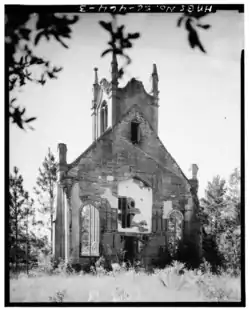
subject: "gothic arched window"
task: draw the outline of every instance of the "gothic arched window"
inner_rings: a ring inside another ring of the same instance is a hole
[[[108,125],[108,108],[106,100],[105,102],[104,100],[101,106],[100,113],[100,124],[101,134],[107,129]]]
[[[176,253],[179,243],[182,238],[183,220],[183,215],[180,211],[176,210],[174,210],[168,215],[167,222],[167,231],[168,247],[169,251],[173,254]]]
[[[99,256],[99,210],[92,205],[88,204],[83,206],[80,210],[80,256]]]

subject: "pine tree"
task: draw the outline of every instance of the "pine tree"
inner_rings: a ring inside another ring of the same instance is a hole
[[[221,225],[220,220],[221,216],[225,211],[227,203],[226,202],[226,197],[225,195],[227,190],[226,186],[226,182],[225,180],[220,178],[220,176],[217,176],[213,178],[212,182],[209,182],[207,188],[205,198],[201,198],[201,205],[205,214],[207,218],[207,230],[213,235],[217,235],[223,228]]]
[[[23,183],[23,177],[19,173],[18,167],[14,167],[14,173],[10,175],[10,180],[9,195],[10,199],[9,214],[9,235],[10,255],[9,259],[11,263],[15,262],[15,266],[16,272],[21,257],[25,257],[24,256],[26,252],[26,263],[28,263],[27,258],[27,246],[25,252],[25,245],[27,245],[28,239],[27,240],[28,234],[27,235],[28,229],[28,223],[26,221],[33,211],[32,207],[33,201],[29,196],[28,192],[24,190]]]
[[[233,273],[237,274],[241,268],[241,207],[240,184],[241,177],[240,174],[240,170],[236,168],[233,172],[229,177],[227,195],[226,193],[227,206],[222,220],[225,228],[225,232],[221,236],[221,241],[219,245],[219,249],[223,254],[225,258],[226,262],[226,269],[232,269]]]
[[[36,194],[38,198],[38,201],[41,207],[38,211],[48,217],[48,221],[46,224],[50,231],[51,237],[50,241],[52,246],[53,240],[52,241],[53,235],[52,231],[53,225],[53,218],[54,208],[53,208],[55,196],[56,184],[57,177],[56,174],[56,162],[55,157],[52,153],[49,148],[48,154],[45,158],[42,164],[42,168],[39,168],[39,174],[36,181],[37,187],[34,188]]]
[[[221,221],[221,217],[226,207],[226,181],[217,175],[217,176],[213,178],[212,182],[209,182],[207,188],[205,192],[205,198],[201,198],[201,218],[205,219],[203,222],[203,252],[204,258],[211,264],[213,272],[216,272],[218,266],[222,266],[224,260],[223,256],[219,250],[219,245],[221,233],[224,231],[224,228]]]
[[[227,200],[228,206],[227,213],[231,218],[235,225],[238,226],[241,224],[241,202],[240,185],[241,179],[240,170],[236,167],[231,175],[230,175],[228,183]]]

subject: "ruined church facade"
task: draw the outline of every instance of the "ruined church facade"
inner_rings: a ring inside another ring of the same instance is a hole
[[[199,203],[197,195],[198,185],[197,175],[198,167],[193,163],[192,168],[192,178],[188,179],[163,144],[158,135],[159,92],[158,87],[158,75],[156,65],[153,65],[152,80],[152,93],[148,94],[139,80],[131,79],[123,89],[118,85],[118,66],[114,54],[111,66],[111,82],[103,79],[99,82],[96,68],[93,89],[92,114],[92,130],[93,142],[73,163],[67,163],[67,148],[65,144],[60,143],[58,147],[57,194],[55,204],[55,214],[53,232],[53,251],[55,258],[61,258],[76,264],[86,264],[91,258],[95,259],[108,254],[112,261],[117,261],[119,255],[124,251],[127,261],[140,260],[144,265],[148,266],[160,259],[163,253],[174,253],[178,248],[185,252],[191,252],[195,255],[201,255],[200,224],[198,216]]]

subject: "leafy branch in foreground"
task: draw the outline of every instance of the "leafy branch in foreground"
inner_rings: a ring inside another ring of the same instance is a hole
[[[185,12],[178,20],[177,25],[179,28],[185,20],[185,27],[188,32],[188,38],[189,44],[191,48],[195,48],[197,46],[203,53],[207,53],[203,46],[201,42],[198,34],[197,29],[200,28],[205,30],[210,29],[211,25],[207,24],[201,24],[199,21],[200,19],[210,13],[206,12],[207,13],[194,13],[196,12],[189,13]]]
[[[118,78],[122,78],[122,77],[124,73],[124,68],[129,65],[132,61],[130,57],[125,52],[125,50],[133,47],[133,44],[131,40],[134,40],[140,38],[140,33],[138,32],[125,34],[124,32],[125,28],[125,25],[117,26],[117,19],[115,14],[112,14],[112,20],[111,22],[99,21],[99,23],[103,29],[105,29],[110,35],[110,39],[107,44],[111,47],[107,49],[101,54],[101,58],[110,53],[114,53],[115,55],[119,55],[125,59],[126,61],[125,65],[121,67],[118,71]]]
[[[22,12],[22,14],[16,12],[12,12],[8,6],[5,13],[5,34],[6,58],[9,71],[9,91],[11,92],[16,89],[24,86],[29,82],[34,82],[41,85],[45,85],[48,79],[57,79],[59,73],[63,68],[54,66],[49,61],[43,57],[39,57],[34,53],[34,49],[39,43],[43,39],[49,40],[53,39],[60,43],[64,48],[69,48],[64,39],[70,39],[72,31],[71,27],[78,21],[79,17],[74,15],[71,19],[66,15],[55,13],[36,13]],[[125,65],[120,67],[118,78],[123,76],[125,67],[131,63],[131,59],[126,52],[127,49],[131,49],[133,45],[132,41],[141,37],[139,32],[125,34],[125,25],[117,26],[117,21],[116,17],[118,14],[112,14],[112,22],[99,21],[100,26],[110,34],[110,39],[108,42],[109,48],[103,51],[101,58],[110,53],[121,56],[125,59]],[[185,27],[188,32],[188,40],[191,48],[198,47],[202,52],[206,52],[199,38],[197,30],[199,28],[207,30],[212,26],[199,23],[200,18],[210,13],[193,13],[184,13],[179,19],[177,25],[179,28],[185,20]],[[35,117],[26,117],[26,108],[21,108],[16,102],[17,98],[11,94],[9,104],[9,117],[11,121],[23,130],[27,125],[29,129],[33,129],[29,124],[37,118]],[[118,13],[121,15],[126,15],[123,13]],[[35,76],[34,72],[40,76]]]
[[[22,14],[12,12],[7,9],[5,15],[5,35],[6,57],[9,74],[9,90],[10,92],[25,85],[29,82],[34,82],[43,86],[46,83],[47,79],[56,79],[58,74],[63,68],[54,66],[45,58],[39,57],[35,54],[34,49],[43,38],[46,38],[47,40],[54,39],[60,43],[64,48],[68,48],[63,39],[67,38],[71,38],[71,26],[78,21],[78,15],[71,18],[60,14],[48,13],[50,14],[22,12]],[[26,110],[15,103],[17,98],[12,96],[9,102],[9,118],[20,128],[25,130],[24,126],[35,120],[35,117],[31,117],[27,118],[25,114]],[[38,68],[40,72],[40,78],[36,77],[35,72]],[[33,129],[30,125],[29,129]]]

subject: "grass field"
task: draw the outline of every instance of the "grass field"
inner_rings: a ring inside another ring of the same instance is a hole
[[[30,277],[23,275],[10,280],[10,302],[82,302],[91,301],[95,302],[102,301],[106,302],[111,301],[157,302],[161,301],[166,302],[201,301],[240,301],[240,278],[235,278],[225,275],[220,276],[210,275],[194,276],[192,272],[187,272],[183,275],[178,275],[173,271],[167,268],[152,274],[140,273],[136,273],[132,270],[106,275],[98,275],[86,274],[82,275],[76,274],[71,275],[61,274],[55,275],[37,274]]]

